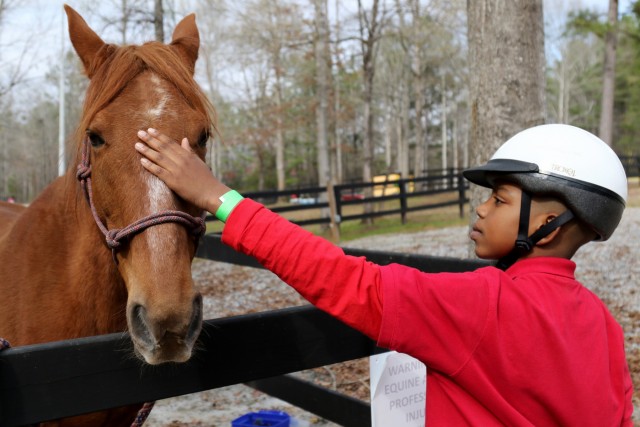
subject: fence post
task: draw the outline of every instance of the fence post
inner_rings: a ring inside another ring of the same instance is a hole
[[[403,226],[406,222],[406,216],[408,204],[407,201],[407,196],[406,185],[407,181],[404,179],[400,179],[398,185],[399,183],[400,198],[401,220]]]
[[[327,195],[330,212],[330,232],[332,241],[336,244],[340,242],[340,220],[339,195],[335,188],[332,180],[330,180],[327,185]]]

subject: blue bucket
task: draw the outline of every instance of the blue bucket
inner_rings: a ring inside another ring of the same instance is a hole
[[[257,412],[248,413],[232,421],[232,427],[256,427],[260,426],[275,427],[290,427],[290,417],[287,413],[279,411],[272,411],[262,410]]]

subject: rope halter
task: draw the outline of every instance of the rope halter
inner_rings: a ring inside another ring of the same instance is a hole
[[[204,219],[207,213],[205,212],[199,217],[195,217],[184,212],[173,210],[168,210],[152,214],[142,218],[123,228],[109,230],[102,221],[99,216],[94,204],[91,180],[91,173],[89,139],[86,136],[83,142],[81,163],[78,165],[76,175],[81,184],[82,189],[89,204],[93,217],[98,227],[105,237],[106,244],[112,251],[112,256],[116,265],[118,264],[116,253],[119,248],[134,235],[152,226],[170,222],[178,223],[186,227],[196,240],[196,245],[206,230],[206,225]]]

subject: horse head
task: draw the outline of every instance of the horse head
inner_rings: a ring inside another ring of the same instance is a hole
[[[96,220],[108,230],[121,230],[141,219],[163,211],[177,211],[191,218],[201,216],[201,211],[177,197],[165,184],[142,168],[134,147],[138,130],[152,127],[174,137],[176,142],[186,135],[192,143],[192,148],[203,159],[210,131],[214,125],[213,109],[193,78],[199,45],[199,35],[194,15],[187,16],[176,27],[170,44],[151,42],[136,46],[117,46],[105,43],[72,8],[65,5],[69,26],[70,39],[90,80],[77,137],[79,159],[85,156],[84,168],[90,172],[91,200]],[[113,255],[120,278],[127,290],[126,319],[136,353],[148,363],[181,362],[189,359],[202,326],[202,298],[195,289],[191,274],[191,262],[195,254],[197,239],[189,228],[178,222],[168,221],[137,232],[118,242],[112,253],[105,243],[105,257],[91,262],[113,263]]]

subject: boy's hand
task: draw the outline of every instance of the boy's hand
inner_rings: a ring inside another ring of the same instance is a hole
[[[215,178],[208,167],[193,151],[190,146],[189,141],[185,137],[179,145],[170,138],[154,129],[148,129],[148,131],[138,131],[138,138],[145,143],[139,142],[135,144],[136,150],[142,154],[141,162],[144,168],[162,180],[182,198],[214,214],[220,205],[219,197],[230,189]]]

